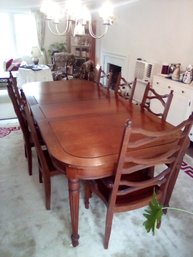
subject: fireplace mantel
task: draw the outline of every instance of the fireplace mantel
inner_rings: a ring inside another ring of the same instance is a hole
[[[123,55],[113,53],[109,52],[104,52],[106,51],[102,52],[102,61],[105,72],[108,72],[108,66],[109,64],[113,64],[117,66],[120,66],[121,68],[122,74],[126,74],[127,76],[128,57]]]

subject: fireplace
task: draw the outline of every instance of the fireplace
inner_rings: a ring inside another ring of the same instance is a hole
[[[108,72],[112,72],[112,78],[110,88],[112,88],[114,91],[115,87],[119,73],[120,73],[122,68],[120,66],[109,63],[107,67],[108,67],[107,70]]]
[[[102,58],[104,70],[107,74],[110,71],[114,72],[113,73],[113,80],[111,88],[114,89],[118,74],[120,71],[123,75],[126,74],[127,74],[128,58],[125,56],[117,54],[107,52],[103,52],[102,54]]]

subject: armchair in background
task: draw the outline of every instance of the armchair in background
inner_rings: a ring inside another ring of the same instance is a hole
[[[73,69],[75,62],[75,58],[73,54],[69,53],[59,52],[57,52],[53,54],[53,65],[51,69],[52,70],[53,80],[69,79],[69,76],[73,76]]]

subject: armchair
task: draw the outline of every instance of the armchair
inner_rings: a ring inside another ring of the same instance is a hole
[[[53,56],[53,65],[51,69],[52,71],[52,75],[54,80],[55,80],[67,79],[68,81],[70,74],[72,77],[73,73],[73,67],[75,63],[75,58],[73,54],[69,53],[59,52],[55,52]]]

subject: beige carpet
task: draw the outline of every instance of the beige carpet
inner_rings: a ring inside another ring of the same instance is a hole
[[[104,250],[103,243],[106,209],[100,200],[95,197],[92,198],[89,211],[84,208],[83,199],[83,194],[81,191],[79,227],[80,239],[80,245],[75,248],[72,247],[70,237],[71,232],[69,208],[67,180],[64,176],[54,177],[52,181],[52,207],[51,211],[47,211],[44,206],[44,199],[43,186],[38,181],[38,167],[35,153],[33,153],[33,174],[30,178],[27,171],[27,163],[23,153],[23,141],[21,130],[14,129],[10,129],[11,132],[5,137],[0,138],[0,161],[1,165],[0,174],[0,256],[3,257],[175,257],[193,257],[193,217],[187,214],[174,211],[168,211],[168,215],[164,216],[160,230],[154,236],[146,232],[142,224],[144,220],[143,214],[144,210],[142,209],[137,210],[115,215],[110,242],[108,250]],[[171,206],[193,210],[193,179],[183,171],[181,171],[171,201]],[[19,124],[15,123],[4,124],[1,120],[0,127],[10,127],[17,128]],[[193,166],[192,158],[185,157],[185,162]]]
[[[13,106],[7,92],[6,86],[5,88],[1,88],[0,91],[0,120],[5,119],[11,119],[16,118],[16,116]]]

